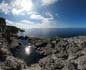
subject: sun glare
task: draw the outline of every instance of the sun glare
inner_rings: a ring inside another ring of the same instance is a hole
[[[31,52],[31,46],[27,46],[25,49],[25,52],[28,56]]]
[[[32,10],[32,7],[33,5],[31,0],[15,0],[11,3],[13,6],[13,8],[17,11],[15,12],[19,11],[17,12],[23,12],[23,11],[27,12]]]
[[[30,11],[32,8],[32,1],[30,0],[21,0],[21,8],[26,11]]]

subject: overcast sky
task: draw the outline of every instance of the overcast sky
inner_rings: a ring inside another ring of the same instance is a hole
[[[5,18],[8,25],[17,26],[17,27],[26,29],[31,28],[70,28],[75,27],[75,28],[79,27],[83,28],[81,27],[86,27],[86,0],[0,0],[0,17],[4,17]]]

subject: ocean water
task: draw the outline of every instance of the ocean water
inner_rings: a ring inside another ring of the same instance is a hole
[[[86,36],[86,28],[31,28],[33,29],[28,29],[24,34],[29,36],[36,37],[68,37],[81,36]]]

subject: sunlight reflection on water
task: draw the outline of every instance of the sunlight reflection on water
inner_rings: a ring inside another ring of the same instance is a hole
[[[31,47],[33,46],[28,46],[26,47],[25,48],[25,54],[30,55],[31,51]]]

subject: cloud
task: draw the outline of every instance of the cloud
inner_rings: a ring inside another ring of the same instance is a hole
[[[59,0],[42,0],[42,5],[49,5],[53,4]]]
[[[50,17],[49,18],[49,19],[54,20],[54,16],[49,12],[46,12],[46,16]]]
[[[28,13],[31,12],[33,10],[33,3],[32,3],[32,0],[13,0],[8,3],[6,1],[3,1],[0,3],[0,12],[3,12],[4,14],[12,13],[13,15],[25,15],[25,13]],[[26,12],[24,13],[24,12]]]
[[[5,1],[2,1],[0,4],[0,12],[3,12],[5,14],[9,14],[10,13],[15,16],[18,15],[16,16],[23,15],[30,15],[35,12],[36,13],[38,12],[33,9],[36,8],[35,5],[34,1],[33,3],[32,0],[11,0],[9,3]],[[53,4],[59,0],[41,0],[41,4],[42,3],[41,5],[47,5]],[[40,5],[40,4],[39,3],[39,5]]]
[[[44,19],[44,17],[38,14],[33,14],[29,17],[32,19],[40,20]]]
[[[13,27],[14,26],[25,29],[32,28],[52,28],[56,27],[56,24],[54,24],[55,22],[54,23],[54,18],[52,14],[49,12],[46,13],[46,14],[48,17],[43,16],[40,14],[36,12],[31,12],[29,13],[28,14],[30,19],[27,19],[29,20],[24,19],[20,21],[16,22],[13,22],[9,20],[7,20],[8,25],[12,25],[13,23]],[[30,21],[31,18],[33,20],[37,20],[39,22]]]
[[[4,13],[5,14],[7,14],[11,11],[9,11],[11,8],[8,3],[7,3],[4,1],[3,0],[1,4],[0,2],[0,11]]]
[[[16,23],[10,20],[6,19],[6,25],[13,26],[17,26],[14,24]]]
[[[31,6],[33,6],[32,1],[33,0],[14,0],[11,2],[12,10],[12,14],[17,15],[22,14],[24,12],[30,12],[31,11],[33,7]]]
[[[43,16],[43,15],[38,13],[37,11],[33,11],[33,5],[32,0],[12,0],[9,4],[3,1],[0,5],[0,9],[1,7],[0,11],[1,9],[2,11],[3,12],[7,14],[10,12],[12,14],[16,16],[24,15],[25,16],[29,15],[28,18],[28,20],[23,18],[21,21],[12,21],[7,19],[7,21],[6,19],[7,25],[15,26],[19,28],[25,29],[34,28],[56,28],[56,23],[54,19],[54,16],[49,12],[45,12],[45,15],[47,16]],[[42,4],[44,5],[47,4],[48,5],[53,4],[58,0],[42,0]],[[30,21],[30,19],[35,20],[39,21],[38,22]],[[29,3],[31,4],[28,4]]]
[[[16,27],[27,30],[27,29],[32,28],[56,28],[56,25],[54,21],[51,21],[51,22],[46,19],[44,20],[43,20],[39,23],[35,23],[29,20],[22,20],[18,22],[14,22],[9,20],[6,20],[8,26],[9,25],[16,26]]]
[[[45,17],[40,14],[36,13],[31,14],[30,17],[32,19],[43,21],[48,20],[49,21],[54,20],[54,19],[53,15],[49,12],[47,12],[46,15],[47,16],[49,17]]]

